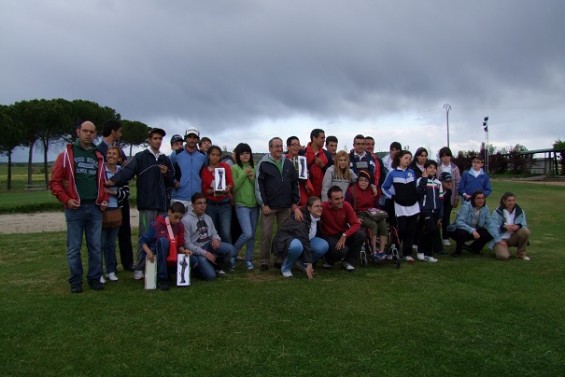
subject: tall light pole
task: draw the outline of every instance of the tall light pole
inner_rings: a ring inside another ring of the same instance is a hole
[[[489,142],[488,123],[489,117],[485,115],[483,122],[483,127],[486,134],[485,155],[485,169],[488,174],[489,171],[489,154],[488,150],[489,146]]]
[[[447,103],[443,105],[443,107],[446,111],[446,117],[447,135],[447,146],[449,149],[450,145],[449,126],[449,113],[451,109],[451,106]]]

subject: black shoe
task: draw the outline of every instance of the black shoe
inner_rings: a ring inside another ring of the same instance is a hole
[[[275,262],[274,265],[274,266],[276,269],[280,269],[282,267],[282,263]]]
[[[93,280],[89,280],[89,282],[88,282],[90,286],[93,290],[103,290],[104,288],[104,284],[101,283],[99,279],[91,279]]]
[[[84,291],[82,284],[74,284],[76,285],[71,285],[71,293],[83,293]]]
[[[157,284],[158,289],[165,291],[169,290],[169,285],[168,281],[164,280],[160,280],[162,281],[158,281]]]
[[[260,270],[263,271],[267,271],[269,269],[269,265],[267,264],[261,264],[260,266]]]
[[[123,270],[126,271],[133,272],[135,269],[133,265],[129,266],[124,266]]]

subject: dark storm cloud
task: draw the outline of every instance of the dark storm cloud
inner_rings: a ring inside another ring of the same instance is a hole
[[[546,116],[545,107],[562,116],[544,121],[551,134],[562,119],[565,88],[563,36],[565,32],[561,18],[565,11],[565,3],[557,0],[523,1],[300,1],[280,2],[254,1],[62,1],[4,1],[0,6],[3,56],[0,101],[8,104],[20,99],[61,97],[90,99],[115,108],[126,118],[149,122],[161,119],[173,119],[205,125],[211,130],[227,127],[243,127],[262,120],[307,116],[329,122],[341,117],[356,120],[372,119],[397,113],[414,113],[426,118],[428,110],[435,109],[428,122],[443,122],[443,103],[450,102],[462,126],[470,119],[474,122],[488,112],[511,113],[511,108],[528,107],[537,117]]]

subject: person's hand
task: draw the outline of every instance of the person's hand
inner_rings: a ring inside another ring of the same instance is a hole
[[[79,208],[80,205],[78,200],[74,199],[69,199],[67,202],[67,207],[70,209],[75,209]]]
[[[245,172],[248,178],[251,179],[253,178],[253,169],[251,167],[247,167],[245,170]]]
[[[320,160],[317,156],[314,161],[317,166],[321,168],[325,167],[324,166],[324,162],[321,159]]]
[[[299,207],[296,207],[294,210],[295,219],[298,221],[302,221],[303,219],[303,214]]]
[[[343,234],[339,239],[335,247],[336,250],[341,250],[345,244],[346,240],[346,238]]]
[[[106,210],[108,206],[108,202],[107,201],[103,201],[100,205],[100,209],[103,211],[105,211]]]
[[[191,250],[187,249],[183,249],[183,252],[182,253],[187,256],[190,256],[194,253]]]
[[[211,242],[212,247],[215,251],[216,250],[221,246],[221,241],[217,239],[213,239]]]
[[[262,208],[262,211],[263,215],[268,216],[270,215],[271,211],[269,206],[268,205],[264,205]]]
[[[428,178],[428,174],[427,169],[424,169],[421,176],[423,178]]]
[[[216,256],[213,254],[209,252],[206,252],[204,255],[205,258],[211,262],[215,264],[216,262]]]
[[[378,195],[378,191],[377,187],[373,184],[371,184],[371,188],[373,195],[373,197],[376,197]]]
[[[179,181],[175,181],[174,184],[174,188],[177,189],[180,187],[180,183]]]
[[[155,262],[155,254],[151,252],[148,252],[147,255],[147,260],[148,260],[153,263]]]
[[[480,237],[480,235],[475,229],[472,233],[472,234],[474,238],[475,239],[479,239]]]
[[[162,174],[166,174],[168,170],[168,167],[165,165],[159,164],[158,167],[159,165],[160,173]]]
[[[115,182],[111,180],[106,180],[105,182],[105,186],[110,187],[115,185]]]
[[[231,191],[232,187],[231,185],[227,185],[223,191],[227,192]]]
[[[314,272],[312,264],[306,264],[306,274],[308,279],[311,280],[313,279]]]
[[[439,219],[436,224],[437,228],[440,229],[442,228],[442,221],[443,220]]]

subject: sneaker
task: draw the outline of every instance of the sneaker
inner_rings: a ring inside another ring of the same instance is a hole
[[[295,265],[300,271],[305,272],[306,272],[306,267],[304,263],[302,261],[298,260],[295,263]]]
[[[451,246],[451,243],[449,239],[443,239],[443,245],[446,246]]]
[[[293,275],[290,269],[288,270],[283,270],[281,269],[282,276],[286,278],[288,278],[293,277]]]
[[[109,280],[114,282],[117,281],[118,281],[118,277],[117,277],[115,272],[112,272],[107,275],[107,276]]]
[[[529,261],[531,260],[529,256],[524,253],[520,253],[518,254],[517,255],[517,259],[520,259],[525,261]]]
[[[425,256],[424,253],[417,253],[417,258],[419,261],[423,261],[425,260]]]
[[[343,262],[343,267],[346,271],[351,272],[352,272],[356,269],[351,264],[347,262]]]
[[[416,251],[417,253],[418,248],[418,247],[419,246],[414,244],[412,247],[413,251]]]
[[[405,259],[406,262],[410,263],[414,263],[415,260],[414,259],[412,256],[406,256]]]
[[[157,283],[157,288],[160,290],[165,291],[169,290],[169,285],[168,281],[164,280],[159,280]]]
[[[99,279],[92,279],[94,280],[89,280],[89,282],[88,282],[90,286],[93,290],[102,290],[104,289],[104,285],[101,283]]]
[[[237,258],[234,257],[230,258],[230,270],[233,271],[235,270],[236,264],[236,259]]]
[[[438,262],[438,259],[435,258],[431,256],[425,256],[424,259],[424,261],[434,263]]]
[[[329,262],[324,262],[322,267],[325,269],[329,269],[333,268],[333,264],[327,263]]]
[[[83,293],[84,291],[82,284],[75,284],[70,286],[72,287],[70,289],[72,294],[73,293]]]
[[[383,251],[379,251],[381,252],[378,252],[376,256],[378,261],[382,261],[386,259],[387,257],[386,253]]]
[[[222,277],[226,275],[226,272],[222,269],[216,271],[217,276],[221,276]]]
[[[143,271],[139,270],[135,270],[134,273],[134,279],[136,280],[140,280],[144,279],[144,275]]]
[[[393,259],[393,254],[388,254],[386,258],[388,261],[392,261]]]
[[[249,270],[253,270],[254,268],[254,266],[252,262],[251,261],[247,261],[245,262],[246,266],[246,269]]]
[[[106,282],[106,281],[103,275],[101,275],[100,278],[100,283],[105,284]]]

